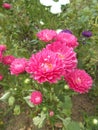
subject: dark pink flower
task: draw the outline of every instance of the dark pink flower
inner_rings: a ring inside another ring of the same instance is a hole
[[[30,100],[34,105],[38,105],[42,103],[42,93],[39,91],[33,91],[31,95]]]
[[[47,45],[46,48],[46,49],[50,50],[54,52],[58,55],[58,58],[60,58],[65,66],[64,68],[65,72],[66,75],[69,71],[70,72],[77,67],[77,62],[78,62],[76,57],[76,53],[74,52],[73,48],[66,46],[66,44],[64,43],[62,43],[59,41],[55,42],[52,43]]]
[[[55,40],[56,38],[56,41],[58,41],[66,43],[67,46],[70,47],[74,48],[78,46],[77,38],[72,34],[63,32],[61,33],[60,33],[56,36]]]
[[[46,82],[47,81],[51,83],[55,83],[59,80],[60,80],[62,75],[64,72],[64,64],[63,64],[61,59],[58,58],[57,54],[56,54],[53,52],[49,50],[43,49],[43,50],[37,53],[32,55],[32,56],[28,62],[26,69],[26,71],[32,75],[32,77],[40,83]]]
[[[2,62],[4,63],[2,64],[9,65],[15,60],[15,57],[12,55],[6,55],[8,56],[4,56]]]
[[[91,76],[87,73],[86,74],[85,70],[75,69],[77,70],[75,70],[70,73],[69,72],[69,76],[68,74],[66,78],[65,76],[65,80],[68,82],[69,87],[73,90],[80,93],[85,93],[89,91],[89,89],[91,89],[93,81],[92,80]]]
[[[7,3],[3,3],[2,7],[6,9],[11,9],[12,6],[11,5]]]
[[[45,29],[37,33],[37,37],[41,40],[45,42],[48,42],[52,40],[56,37],[57,34],[56,31],[47,29]]]
[[[0,45],[0,51],[2,52],[6,50],[6,45],[2,45],[4,44]]]
[[[24,72],[25,71],[26,63],[27,65],[27,60],[24,58],[18,58],[16,59],[11,63],[10,68],[11,74],[17,75]]]
[[[3,75],[1,73],[0,75],[0,80],[4,79],[3,78]]]

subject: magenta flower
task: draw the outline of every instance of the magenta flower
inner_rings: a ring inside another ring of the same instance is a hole
[[[57,81],[58,80],[59,80],[64,72],[63,73],[64,69],[64,66],[61,59],[58,58],[57,54],[56,54],[53,52],[49,50],[45,49],[43,49],[43,50],[37,53],[32,55],[32,56],[28,62],[26,69],[26,71],[32,75],[32,77],[40,83],[46,82],[47,81],[51,83],[56,83]]]
[[[1,73],[0,75],[0,80],[4,79],[3,78],[3,75]]]
[[[11,5],[7,3],[3,3],[2,7],[6,9],[11,9]]]
[[[12,75],[17,75],[24,72],[25,71],[26,63],[27,65],[27,60],[24,58],[18,58],[14,60],[13,61],[10,66],[10,70]]]
[[[47,29],[45,29],[37,33],[37,36],[41,41],[48,42],[52,40],[56,37],[57,34],[56,31]]]
[[[34,105],[38,105],[42,103],[42,93],[39,91],[33,91],[31,95],[30,100]]]
[[[78,46],[77,38],[72,34],[63,32],[61,33],[60,33],[56,36],[55,40],[56,38],[56,41],[59,41],[63,43],[66,43],[66,46],[74,48]]]
[[[76,57],[76,53],[72,50],[74,49],[65,45],[67,44],[63,43],[62,43],[58,41],[57,42],[53,42],[53,43],[47,45],[46,47],[47,49],[52,51],[56,53],[58,56],[58,58],[60,58],[65,66],[64,68],[65,72],[65,76],[68,72],[70,72],[77,67],[77,62],[78,62]]]
[[[0,45],[0,51],[2,52],[6,50],[6,45],[2,45],[4,44]]]
[[[12,55],[6,55],[8,56],[4,56],[2,62],[4,63],[2,64],[9,65],[15,60],[15,57]]]
[[[73,90],[80,93],[85,93],[89,91],[89,89],[91,89],[93,81],[92,80],[91,76],[87,73],[86,74],[85,70],[75,69],[77,70],[75,70],[70,73],[69,74],[66,78],[65,76],[65,79],[68,83],[69,87]]]

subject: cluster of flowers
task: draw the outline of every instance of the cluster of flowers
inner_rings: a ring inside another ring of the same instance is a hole
[[[9,69],[12,75],[16,75],[17,76],[22,73],[25,72],[29,73],[31,77],[31,78],[35,79],[38,83],[42,83],[46,82],[53,83],[57,83],[63,76],[64,78],[64,79],[68,84],[70,88],[71,89],[77,92],[81,93],[85,93],[89,91],[90,88],[91,90],[92,82],[93,82],[91,77],[85,70],[81,70],[77,68],[78,61],[74,50],[79,44],[76,37],[72,34],[71,33],[63,32],[58,33],[54,30],[45,29],[37,33],[37,35],[38,39],[42,41],[47,43],[45,48],[34,54],[27,60],[26,58],[15,58],[14,56],[10,55],[4,56],[3,53],[6,49],[6,46],[4,45],[0,45],[0,62],[4,64],[9,66]],[[34,91],[31,96],[31,102],[32,102],[36,105],[41,103],[42,101],[42,94],[38,91]]]

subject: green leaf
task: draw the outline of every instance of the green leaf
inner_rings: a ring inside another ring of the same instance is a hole
[[[69,96],[65,96],[64,102],[62,104],[63,108],[62,112],[67,116],[70,116],[71,114],[72,102],[70,97]]]
[[[14,115],[19,115],[20,113],[20,106],[19,105],[15,105],[14,111]]]
[[[0,99],[1,101],[5,101],[9,98],[10,94],[10,92],[6,92]]]
[[[23,98],[29,106],[30,107],[34,107],[33,103],[30,102],[30,96],[25,97]]]
[[[44,121],[46,117],[46,113],[45,115],[44,112],[41,112],[39,115],[39,116],[34,117],[33,120],[34,125],[38,126],[38,128],[41,128],[43,125]]]
[[[15,98],[12,96],[10,96],[8,100],[9,106],[13,106],[14,102],[15,102]]]
[[[79,123],[75,122],[72,121],[72,122],[67,125],[67,130],[81,130]]]

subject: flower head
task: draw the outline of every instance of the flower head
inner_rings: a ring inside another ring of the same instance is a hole
[[[77,62],[76,53],[72,50],[74,49],[65,45],[67,44],[63,43],[59,42],[61,41],[58,41],[54,42],[50,44],[47,45],[46,48],[47,49],[52,51],[57,54],[58,58],[62,60],[63,64],[65,65],[64,69],[65,73],[66,74],[71,71],[77,67]]]
[[[2,60],[3,64],[8,65],[10,65],[15,59],[16,58],[12,55],[6,55],[8,56],[4,56]]]
[[[48,42],[52,40],[56,37],[57,34],[56,31],[47,29],[45,29],[37,33],[37,37],[41,40],[45,42]]]
[[[2,7],[6,9],[11,9],[11,5],[7,3],[3,3]]]
[[[92,36],[92,32],[90,31],[83,31],[82,34],[84,37],[91,37]]]
[[[40,83],[42,83],[47,81],[51,83],[56,83],[58,79],[59,80],[60,79],[62,75],[64,70],[64,66],[61,60],[61,59],[58,58],[57,54],[56,54],[53,52],[49,50],[45,49],[43,49],[43,50],[37,53],[32,55],[32,56],[28,62],[26,69],[26,71],[32,75],[32,77]]]
[[[17,75],[24,72],[25,71],[26,63],[27,65],[27,60],[24,58],[18,58],[14,60],[13,61],[10,66],[11,75],[12,74]]]
[[[58,41],[63,42],[61,43],[66,43],[66,46],[74,48],[78,46],[77,38],[72,34],[67,33],[63,32],[61,33],[59,33],[56,37],[55,39]]]
[[[69,88],[70,88],[75,91],[81,93],[85,93],[89,91],[89,89],[91,89],[93,81],[92,80],[91,76],[87,73],[86,74],[85,70],[75,69],[77,70],[75,70],[70,73],[69,72],[69,76],[68,74],[66,78],[65,76],[65,80],[68,82]]]
[[[30,100],[34,105],[38,105],[42,103],[42,93],[39,91],[33,91],[31,95]]]

